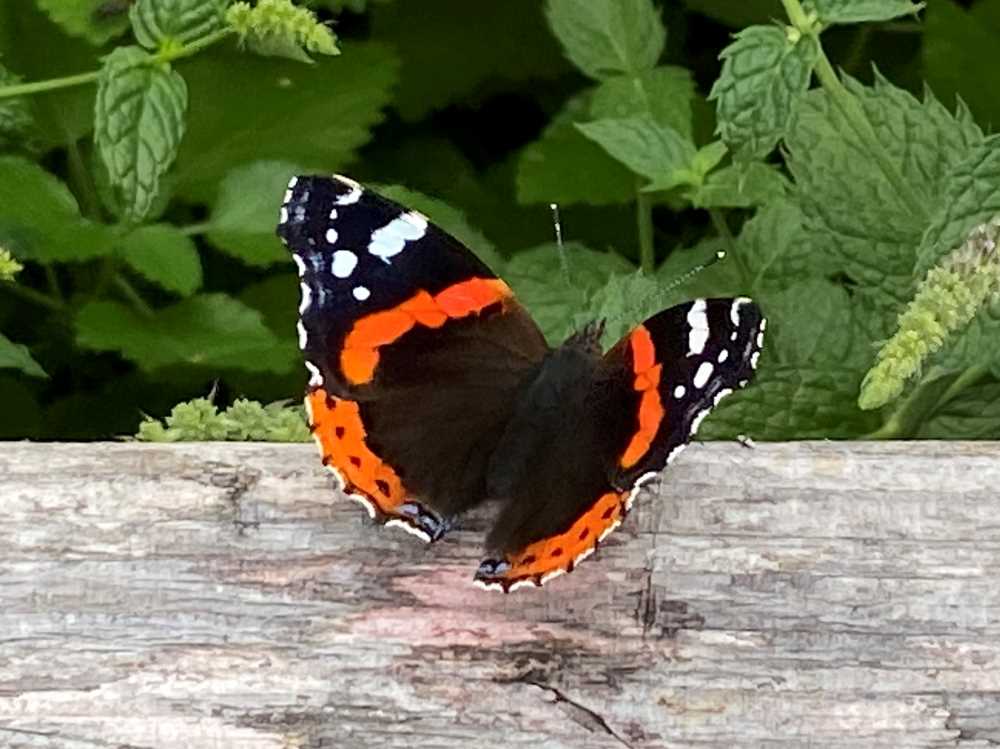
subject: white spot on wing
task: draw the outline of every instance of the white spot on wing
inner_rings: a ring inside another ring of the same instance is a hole
[[[706,361],[701,363],[694,376],[692,383],[696,389],[700,389],[704,388],[711,376],[714,370],[712,363]]]
[[[322,375],[318,367],[309,360],[305,360],[304,364],[310,373],[309,385],[316,387],[321,386],[323,383]]]
[[[362,495],[353,493],[347,495],[348,499],[356,502],[362,505],[368,513],[370,518],[374,519],[376,515],[376,509],[373,503],[366,497]]]
[[[648,472],[637,479],[625,500],[625,506],[626,510],[630,510],[635,499],[638,495],[645,484],[652,480],[657,476],[657,472]]]
[[[368,252],[380,258],[388,264],[390,258],[402,252],[407,242],[418,240],[425,235],[428,224],[427,218],[414,210],[403,214],[373,232],[368,248]]]
[[[586,549],[577,556],[574,560],[574,565],[575,565],[583,561],[592,555],[595,551],[595,547],[592,546]]]
[[[425,531],[401,519],[394,518],[389,520],[384,524],[387,526],[391,526],[398,527],[410,534],[415,536],[428,543],[431,541],[430,535]]]
[[[675,458],[683,451],[687,444],[681,444],[674,448],[668,455],[666,461],[667,465],[670,465]]]
[[[300,349],[305,350],[308,340],[307,332],[303,323],[300,319],[296,325],[298,336],[298,341]]]
[[[281,224],[286,224],[289,218],[287,208],[283,205],[280,210],[280,217],[279,219]]]
[[[352,293],[355,299],[359,301],[364,301],[368,299],[371,294],[370,290],[366,287],[362,286],[358,286],[353,289]]]
[[[621,522],[620,519],[616,519],[614,522],[601,533],[598,540],[602,541],[619,526]]]
[[[759,361],[760,352],[756,351],[751,354],[750,360],[750,364],[753,369],[757,369],[758,359]]]
[[[764,343],[764,334],[762,329],[757,333],[756,340],[756,344],[758,348],[762,348]]]
[[[741,319],[740,312],[740,307],[753,301],[747,297],[736,297],[733,301],[730,311],[730,318],[733,325],[739,327]]]
[[[298,271],[298,275],[301,279],[306,272],[307,268],[304,260],[297,254],[293,254],[292,257]]]
[[[350,205],[356,203],[360,200],[363,191],[359,183],[341,175],[334,175],[334,179],[345,185],[349,188],[348,192],[335,199],[335,204],[341,206]]]
[[[733,392],[732,389],[727,388],[723,388],[716,394],[713,400],[713,405],[716,406],[720,403],[721,400]]]
[[[338,241],[339,236],[337,232],[334,228],[329,228],[326,232],[325,236],[326,242],[332,245]]]
[[[729,353],[727,349],[722,349],[719,354],[717,360],[719,364],[724,363],[728,359]]]
[[[517,581],[512,584],[509,588],[509,592],[512,592],[522,587],[529,587],[538,585],[533,579],[529,578],[525,578]]]
[[[707,307],[705,299],[697,299],[692,304],[686,319],[690,328],[688,344],[689,348],[688,355],[701,354],[708,339],[710,332],[706,313]]]
[[[540,582],[541,584],[545,584],[549,581],[566,573],[566,570],[563,568],[557,568],[546,573],[541,577]]]
[[[673,392],[673,397],[676,399],[680,399],[684,397],[686,393],[686,388],[682,385],[677,385]]]
[[[703,420],[707,417],[711,410],[712,409],[704,409],[697,414],[692,422],[690,430],[690,435],[693,436],[696,432],[700,426]]]
[[[503,592],[503,588],[501,584],[497,582],[488,583],[478,579],[474,579],[472,584],[482,589],[488,591],[494,591]]]
[[[289,181],[287,186],[289,190],[294,189],[298,182],[298,178],[297,176],[293,176]]]
[[[311,304],[311,291],[308,285],[304,283],[300,283],[301,300],[298,309],[300,315],[304,314]]]
[[[332,208],[329,215],[330,220],[336,220],[338,216],[338,213],[336,208]]]
[[[339,250],[333,253],[331,265],[331,272],[338,278],[348,278],[354,270],[358,263],[358,257],[352,252],[348,250]]]

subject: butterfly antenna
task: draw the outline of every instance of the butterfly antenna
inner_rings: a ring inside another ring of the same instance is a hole
[[[557,249],[564,280],[567,286],[572,285],[568,262],[563,241],[562,230],[559,208],[557,203],[550,203],[550,208],[552,213]]]
[[[726,255],[725,251],[719,250],[714,257],[702,263],[696,265],[675,279],[659,292],[661,293],[667,293],[687,282],[695,276],[706,269],[725,259]]]

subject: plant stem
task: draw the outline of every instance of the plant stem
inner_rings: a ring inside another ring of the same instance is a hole
[[[90,71],[90,72],[40,81],[0,87],[0,99],[37,94],[97,82],[101,71]],[[150,56],[147,64],[167,63],[194,55],[235,32],[230,28],[224,28],[211,33],[188,44],[164,51]]]
[[[117,272],[114,277],[114,284],[137,310],[145,316],[152,316],[154,311],[125,277],[125,276]]]
[[[637,212],[638,234],[640,254],[640,264],[643,271],[648,274],[652,274],[655,270],[655,250],[653,238],[652,205],[652,199],[650,195],[643,192],[640,187],[637,191]]]
[[[981,380],[989,371],[989,366],[982,364],[978,364],[969,367],[962,372],[942,395],[939,400],[936,407],[939,408],[945,405],[962,391]]]
[[[213,226],[213,222],[209,221],[205,221],[180,227],[180,232],[186,236],[190,236],[204,234],[211,230]]]
[[[964,370],[959,374],[938,369],[928,374],[899,405],[881,427],[862,438],[870,440],[908,438],[914,436],[918,427],[940,408],[966,388],[980,380],[989,371],[986,365],[975,365]]]
[[[98,221],[102,219],[102,211],[100,201],[93,182],[87,169],[77,142],[73,137],[67,134],[66,140],[69,174],[75,186],[81,202],[84,216]]]
[[[57,274],[54,268],[50,265],[44,265],[44,271],[49,287],[51,297],[57,299],[61,304],[64,300],[64,297],[62,293]]]
[[[25,300],[54,311],[63,311],[65,308],[63,303],[59,300],[27,286],[14,282],[1,282],[0,287],[4,292],[8,292]]]
[[[745,281],[750,281],[752,276],[749,270],[746,266],[740,254],[737,250],[736,241],[726,221],[725,217],[719,209],[709,209],[708,212],[711,220],[718,234],[723,241],[727,255],[736,265]]]
[[[29,95],[92,83],[98,79],[99,70],[80,74],[30,83],[19,84],[10,86],[0,87],[0,99]]]
[[[920,225],[925,225],[928,219],[926,203],[908,183],[878,138],[860,103],[842,83],[824,51],[819,38],[820,30],[815,22],[807,16],[799,0],[781,0],[790,21],[803,35],[810,35],[815,38],[818,50],[818,56],[815,73],[822,86],[879,167],[896,192],[904,202],[908,211]]]

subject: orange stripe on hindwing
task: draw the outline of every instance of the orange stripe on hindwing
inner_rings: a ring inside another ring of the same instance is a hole
[[[321,452],[324,465],[334,468],[344,483],[345,494],[359,489],[373,505],[370,509],[390,516],[405,501],[407,493],[395,471],[369,448],[366,442],[367,435],[357,402],[335,398],[320,388],[309,393],[306,402],[310,425]]]
[[[502,576],[509,586],[523,579],[539,584],[560,573],[572,571],[574,566],[592,553],[603,538],[620,524],[626,514],[624,500],[628,493],[608,492],[603,495],[563,533],[530,544],[521,551],[506,558],[512,567]]]
[[[422,290],[398,306],[368,315],[356,321],[346,337],[340,356],[340,368],[349,384],[360,385],[372,381],[379,360],[379,348],[395,341],[417,325],[433,328],[441,327],[447,320],[477,314],[487,307],[513,297],[510,288],[500,279],[474,278],[451,286],[434,295]]]
[[[632,355],[635,378],[633,388],[641,393],[638,418],[638,428],[620,460],[621,467],[628,469],[635,465],[649,449],[659,429],[665,413],[659,393],[662,365],[656,363],[656,351],[649,332],[645,326],[639,325],[631,334],[629,339]]]

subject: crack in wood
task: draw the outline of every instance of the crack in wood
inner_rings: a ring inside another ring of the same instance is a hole
[[[548,692],[554,697],[553,704],[563,707],[563,712],[573,721],[591,733],[597,733],[602,732],[612,737],[628,749],[633,749],[632,745],[616,733],[602,716],[594,710],[583,705],[570,698],[557,688],[551,685],[532,680],[524,680],[525,683]]]

